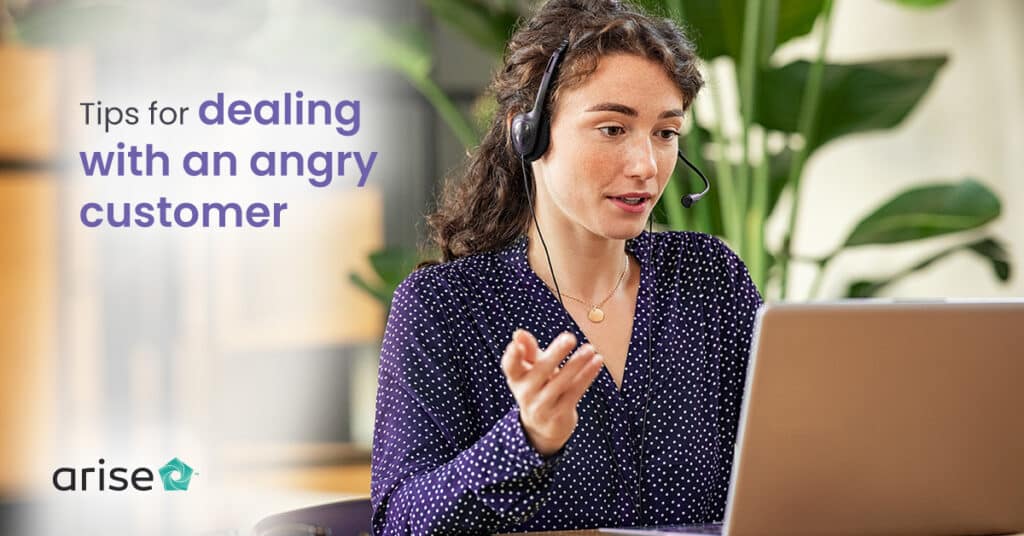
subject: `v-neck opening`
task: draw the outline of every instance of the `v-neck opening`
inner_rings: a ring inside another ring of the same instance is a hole
[[[596,380],[610,400],[616,401],[623,400],[632,395],[639,374],[645,372],[639,369],[650,365],[648,356],[638,355],[648,351],[647,347],[634,344],[639,334],[637,324],[649,316],[649,299],[645,299],[650,291],[650,268],[639,250],[650,247],[651,234],[645,230],[636,237],[626,240],[625,251],[636,259],[640,267],[640,277],[624,362],[621,387],[617,386],[608,368],[604,364]],[[560,303],[557,296],[531,267],[528,261],[528,236],[524,234],[518,237],[511,248],[512,260],[519,270],[520,279],[527,281],[536,291],[540,291],[545,297],[563,316],[571,330],[577,338],[577,348],[590,341],[586,334],[572,316]],[[651,322],[647,321],[645,327],[650,338]]]

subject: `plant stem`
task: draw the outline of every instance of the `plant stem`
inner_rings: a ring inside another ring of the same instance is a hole
[[[747,0],[743,23],[743,48],[740,60],[740,70],[739,74],[740,118],[742,122],[743,156],[739,166],[740,194],[739,204],[742,208],[746,232],[743,241],[745,248],[743,258],[748,264],[754,284],[760,288],[764,289],[764,235],[765,203],[761,199],[761,173],[755,171],[751,162],[751,139],[752,127],[757,110],[757,91],[758,73],[761,67],[761,36],[764,24],[763,0]],[[765,154],[762,149],[762,161]]]
[[[724,121],[723,110],[714,84],[713,67],[709,63],[707,73],[710,97],[716,117],[711,127],[712,140],[716,147],[715,167],[718,175],[721,192],[718,197],[723,221],[724,232],[727,239],[731,241],[734,249],[743,252],[742,224],[739,209],[736,203],[736,192],[732,172],[732,165],[728,157],[726,149],[727,141],[724,137],[722,130],[722,125]]]
[[[468,149],[476,146],[479,142],[478,133],[454,104],[433,80],[428,77],[418,77],[408,76],[407,78],[424,96],[437,111],[445,122],[452,130],[464,147]]]
[[[761,157],[754,171],[753,184],[754,188],[751,207],[747,214],[747,230],[752,244],[749,249],[749,256],[747,263],[751,277],[756,286],[764,293],[767,280],[767,251],[765,241],[765,222],[767,218],[768,192],[768,186],[770,182],[769,157],[765,145],[767,136],[767,132],[762,132],[761,141],[758,147]]]
[[[771,184],[771,162],[767,147],[768,132],[765,128],[762,132],[760,148],[761,161],[755,171],[753,206],[759,213],[759,221],[757,227],[759,249],[753,258],[755,265],[755,271],[760,271],[760,279],[754,279],[755,284],[761,289],[763,297],[767,295],[768,282],[772,275],[769,271],[769,256],[765,230],[766,220],[770,217],[768,203]],[[761,46],[759,51],[758,66],[761,72],[770,67],[770,59],[774,51],[776,42],[779,11],[779,0],[766,0],[763,9],[761,36]]]
[[[759,51],[758,65],[762,69],[769,66],[769,61],[774,50],[777,33],[779,5],[779,0],[764,0],[762,23],[761,38],[761,47]]]
[[[748,221],[751,217],[749,202],[751,187],[750,141],[751,127],[756,111],[756,86],[760,55],[758,51],[760,43],[759,38],[761,27],[762,0],[747,0],[744,19],[742,48],[737,79],[739,83],[742,148],[743,153],[739,165],[738,203],[742,217]],[[744,238],[745,251],[741,251],[745,259],[751,259],[762,248],[756,236],[751,236],[748,231]]]
[[[827,268],[833,258],[838,252],[834,252],[817,261],[818,266],[818,270],[812,285],[808,298],[808,300],[813,300],[818,296],[824,277]]]
[[[789,264],[800,201],[800,181],[806,159],[810,151],[816,125],[817,111],[820,98],[825,56],[830,30],[831,15],[833,0],[825,0],[821,15],[821,37],[817,57],[808,74],[808,79],[804,90],[799,121],[799,130],[804,140],[804,144],[794,157],[787,184],[791,187],[792,199],[786,233],[780,258],[782,266],[781,281],[781,298],[786,299],[788,286]]]

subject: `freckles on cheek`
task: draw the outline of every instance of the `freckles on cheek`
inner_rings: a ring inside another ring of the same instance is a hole
[[[658,164],[658,168],[659,184],[666,185],[669,178],[675,169],[678,159],[677,155],[674,152],[669,156],[664,157]]]
[[[579,172],[584,177],[597,179],[599,176],[613,174],[618,170],[618,150],[613,148],[580,148],[578,155]]]

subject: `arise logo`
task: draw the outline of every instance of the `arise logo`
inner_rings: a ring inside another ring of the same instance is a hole
[[[126,491],[130,487],[142,492],[153,490],[154,472],[144,466],[130,470],[125,467],[106,467],[104,458],[99,458],[97,467],[86,467],[78,469],[70,467],[60,467],[54,471],[52,481],[55,488],[60,491]],[[170,491],[182,491],[187,490],[192,477],[198,474],[188,465],[175,457],[158,470],[165,490]]]

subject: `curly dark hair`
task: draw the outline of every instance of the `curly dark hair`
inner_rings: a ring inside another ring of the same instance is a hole
[[[563,40],[568,39],[569,45],[548,95],[546,110],[553,112],[561,90],[579,86],[595,71],[602,56],[617,53],[633,54],[659,62],[682,93],[684,110],[688,109],[704,83],[698,68],[695,47],[673,20],[650,16],[631,4],[614,0],[549,0],[543,4],[532,18],[518,28],[508,43],[502,68],[496,74],[487,91],[496,98],[497,107],[490,125],[480,145],[470,154],[467,164],[446,182],[435,211],[427,216],[429,238],[440,250],[442,259],[422,261],[417,268],[507,246],[528,229],[531,214],[521,164],[509,137],[508,122],[513,114],[531,110],[547,61]]]

